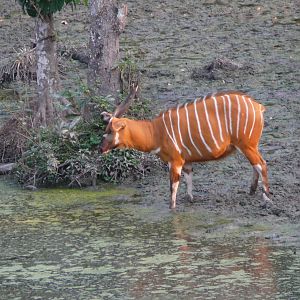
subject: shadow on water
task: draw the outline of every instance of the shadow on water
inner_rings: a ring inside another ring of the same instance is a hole
[[[0,182],[1,194],[0,199],[1,211],[0,225],[1,229],[0,238],[0,298],[33,299],[115,299],[177,299],[240,299],[242,294],[244,299],[297,299],[300,291],[299,281],[300,277],[299,239],[288,242],[269,238],[272,230],[268,224],[243,223],[203,211],[198,207],[189,206],[178,212],[170,212],[162,200],[147,207],[132,189],[124,189],[107,186],[104,191],[53,189],[34,192],[24,191],[12,186],[5,182]],[[290,225],[286,225],[291,235],[298,229]]]

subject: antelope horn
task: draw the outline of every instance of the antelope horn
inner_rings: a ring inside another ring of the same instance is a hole
[[[119,117],[123,115],[128,109],[132,103],[137,93],[139,87],[138,83],[133,83],[131,87],[130,92],[125,100],[126,101],[121,102],[116,108],[113,114],[113,117]]]

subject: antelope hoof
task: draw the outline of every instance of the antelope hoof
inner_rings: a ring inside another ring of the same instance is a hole
[[[188,193],[185,197],[187,200],[188,201],[191,203],[194,203],[194,199],[193,195],[189,194]]]
[[[257,190],[251,187],[250,190],[249,194],[252,195],[254,195],[256,191]]]
[[[169,209],[175,210],[176,209],[176,205],[174,204],[170,204],[169,207]]]
[[[272,200],[268,197],[266,193],[263,193],[263,201],[264,199],[265,203],[274,204]]]

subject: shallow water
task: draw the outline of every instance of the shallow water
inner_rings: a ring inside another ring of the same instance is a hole
[[[284,224],[280,225],[280,230],[269,225],[250,221],[244,222],[213,214],[190,205],[185,207],[179,212],[170,212],[166,202],[157,202],[147,206],[134,189],[107,186],[103,191],[52,189],[33,192],[21,190],[3,180],[0,184],[1,195],[0,200],[1,213],[0,222],[0,299],[177,299],[268,299],[300,299],[300,257],[299,226]],[[288,234],[288,238],[281,239]]]

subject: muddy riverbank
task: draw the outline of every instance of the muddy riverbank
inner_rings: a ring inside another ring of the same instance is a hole
[[[154,114],[176,104],[216,90],[240,89],[247,92],[260,102],[266,106],[265,120],[266,124],[261,143],[260,149],[269,167],[269,175],[274,210],[260,210],[261,198],[259,191],[254,197],[247,196],[252,174],[251,166],[240,156],[231,157],[221,162],[211,163],[195,166],[195,205],[205,205],[219,211],[238,211],[244,214],[266,217],[269,213],[279,216],[284,216],[296,223],[300,218],[300,170],[299,166],[300,156],[300,122],[299,117],[300,79],[299,28],[297,0],[283,3],[279,1],[266,1],[262,4],[258,4],[254,1],[209,1],[196,3],[188,1],[156,1],[152,3],[128,1],[129,9],[129,20],[121,41],[122,55],[127,52],[133,56],[143,72],[142,96],[152,100]],[[12,47],[18,48],[28,44],[34,24],[28,17],[20,15],[20,7],[1,4],[3,8],[1,31],[3,37],[2,58],[8,60]],[[56,24],[61,42],[80,49],[88,41],[87,28],[86,9],[80,5],[75,11],[68,9],[57,15]],[[166,197],[168,181],[166,173],[153,166],[151,173],[146,175],[140,186],[141,194],[160,195],[162,201],[167,201]],[[86,66],[70,60],[66,65],[61,85],[72,89],[75,83],[86,78]],[[232,61],[237,68],[210,70],[208,76],[203,76],[206,67],[219,59]],[[17,15],[18,22],[12,22]]]

